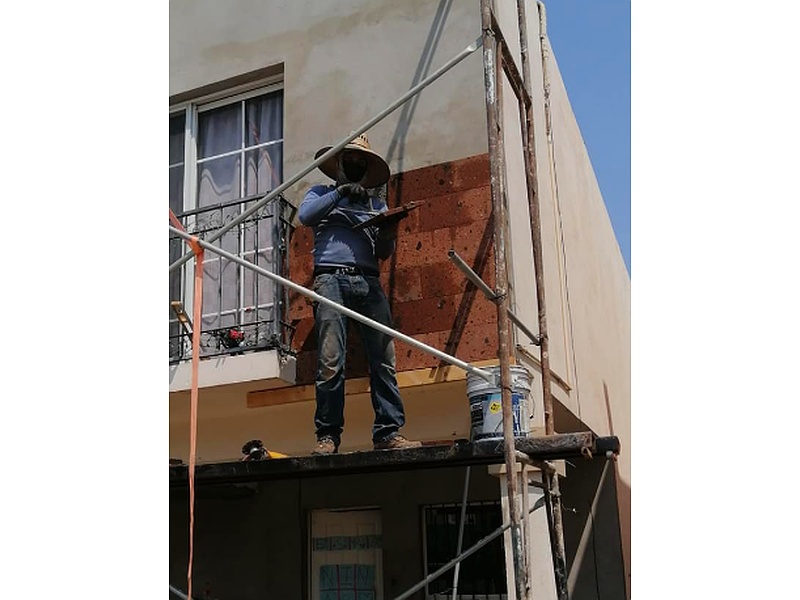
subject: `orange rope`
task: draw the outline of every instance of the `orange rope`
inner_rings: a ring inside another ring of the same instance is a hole
[[[195,501],[195,477],[196,455],[198,401],[199,391],[199,363],[202,310],[202,287],[204,250],[199,244],[197,238],[193,237],[188,244],[195,256],[194,299],[192,342],[192,364],[190,406],[190,440],[188,473],[189,485],[189,550],[187,580],[187,597],[192,600],[192,590],[194,511]],[[170,208],[169,212],[170,220],[176,228],[185,232],[185,229]]]
[[[170,221],[176,229],[180,229],[181,231],[185,232],[185,229],[182,224],[177,218],[171,208],[169,210],[169,215]]]

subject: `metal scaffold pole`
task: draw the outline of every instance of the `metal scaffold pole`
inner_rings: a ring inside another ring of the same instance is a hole
[[[494,220],[494,233],[496,298],[498,325],[498,351],[500,366],[500,383],[504,447],[509,511],[510,519],[513,572],[517,600],[527,600],[528,596],[525,544],[522,529],[516,469],[516,452],[514,438],[509,348],[510,331],[508,313],[508,279],[505,248],[506,234],[506,210],[505,159],[501,129],[500,88],[498,84],[498,65],[501,61],[492,18],[491,0],[481,0],[481,16],[483,43],[484,73],[492,204],[492,212]]]
[[[520,99],[521,126],[522,130],[526,179],[529,205],[538,313],[540,358],[545,427],[546,436],[555,434],[549,355],[549,342],[546,307],[540,208],[540,199],[537,189],[537,174],[535,150],[533,107],[531,102],[525,103]],[[559,600],[568,600],[567,571],[558,475],[555,471],[542,472],[551,505],[551,541],[557,592]],[[525,0],[517,0],[517,6],[522,75],[524,88],[530,99],[532,95]],[[544,5],[537,3],[540,19],[543,18]]]

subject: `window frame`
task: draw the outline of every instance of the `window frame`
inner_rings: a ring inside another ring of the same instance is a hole
[[[272,140],[253,146],[246,146],[246,136],[243,135],[243,146],[231,152],[198,159],[199,118],[202,113],[222,107],[244,102],[249,99],[285,90],[283,74],[264,78],[170,105],[168,113],[169,120],[182,114],[184,118],[183,183],[181,203],[181,214],[199,209],[198,186],[198,167],[202,162],[230,154],[246,156],[251,150],[285,143],[285,129],[279,140]],[[188,284],[194,280],[194,261],[189,261],[180,268],[179,293],[184,303],[184,307],[190,314],[194,301],[194,286]],[[280,300],[279,287],[274,283],[276,292],[273,301],[273,319],[278,325],[284,317],[279,311],[287,309]],[[244,198],[246,170],[243,161],[240,173],[240,198]],[[261,249],[246,252],[240,247],[237,254],[244,256],[257,254]],[[187,216],[187,227],[194,227],[195,223],[193,216]],[[286,104],[284,95],[281,109],[285,111]],[[281,157],[283,161],[285,145],[281,147]],[[181,163],[170,163],[170,169]],[[231,312],[220,308],[220,314]],[[273,247],[279,241],[272,240]]]
[[[442,503],[428,503],[420,505],[420,519],[422,527],[421,537],[422,555],[422,564],[424,577],[427,578],[430,573],[429,567],[430,551],[428,545],[428,525],[427,512],[432,509],[452,509],[459,513],[461,509],[461,502],[444,502]],[[502,501],[498,500],[480,500],[467,502],[467,514],[472,509],[489,507],[496,508],[500,515],[500,519],[502,523]],[[431,593],[430,586],[434,581],[426,583],[424,587],[424,596],[426,600],[432,600],[443,595],[449,598],[453,595],[451,589],[442,594]],[[488,594],[475,594],[461,592],[455,597],[460,600],[467,600]],[[504,549],[503,537],[501,535],[490,543],[497,544]],[[509,598],[508,591],[489,595],[499,595],[502,598]],[[454,570],[450,569],[445,576],[452,578]],[[505,573],[503,569],[502,583],[506,584]],[[475,553],[487,552],[487,546]],[[462,552],[468,548],[465,542]],[[455,523],[456,534],[459,524]]]
[[[279,91],[285,91],[283,75],[271,77],[179,103],[169,106],[169,118],[184,112],[185,121],[183,199],[183,212],[198,209],[197,202],[196,178],[197,174],[197,146],[198,118],[200,113],[255,97]],[[285,134],[281,141],[285,141]],[[243,148],[236,151],[241,152]]]

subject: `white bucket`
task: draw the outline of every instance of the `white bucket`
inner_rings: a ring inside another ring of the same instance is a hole
[[[467,392],[470,404],[471,426],[471,440],[503,437],[502,418],[501,390],[499,386],[500,366],[483,368],[496,376],[497,385],[493,385],[480,376],[472,373],[467,373]],[[527,400],[531,389],[532,376],[528,370],[518,365],[510,365],[512,397],[513,431],[515,437],[526,437],[529,432],[528,422],[532,414],[528,414],[528,404]]]

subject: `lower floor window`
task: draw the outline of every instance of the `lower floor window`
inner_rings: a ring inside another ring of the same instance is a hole
[[[503,543],[503,536],[498,537],[462,562],[459,573],[457,598],[461,600],[504,600],[507,596],[507,589]],[[424,506],[426,575],[432,573],[451,561],[456,556],[461,510],[461,504]],[[502,525],[502,515],[500,502],[467,504],[461,550],[466,550]],[[450,569],[427,585],[427,598],[431,600],[443,600],[452,598],[454,569]]]

